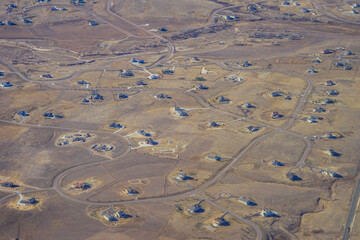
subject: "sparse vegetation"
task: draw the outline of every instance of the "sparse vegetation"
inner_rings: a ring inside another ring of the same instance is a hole
[[[359,161],[357,120],[360,106],[357,96],[360,88],[359,55],[359,18],[360,6],[353,1],[270,1],[256,2],[208,0],[149,1],[133,0],[92,1],[68,0],[44,1],[6,0],[0,10],[0,123],[0,210],[1,214],[0,231],[5,238],[47,239],[234,239],[337,239],[355,239],[360,235],[356,185],[358,178]]]

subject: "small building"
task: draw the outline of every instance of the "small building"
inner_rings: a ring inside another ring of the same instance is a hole
[[[105,213],[102,215],[105,220],[110,221],[117,221],[117,219],[113,216],[107,213]]]
[[[237,76],[229,76],[231,77],[227,77],[227,80],[231,81],[235,83],[236,82],[243,82],[244,80],[244,79]]]
[[[89,101],[89,100],[85,98],[81,101],[84,103],[88,103]]]
[[[17,24],[11,21],[5,21],[5,24],[9,26],[13,26],[17,25]]]
[[[246,108],[254,108],[256,107],[251,104],[252,103],[245,102],[242,106]]]
[[[168,75],[173,75],[174,74],[174,70],[170,69],[169,69],[162,70],[162,73]]]
[[[157,79],[160,77],[156,74],[152,74],[147,78],[151,80]]]
[[[55,115],[54,117],[53,113],[49,112],[50,113],[47,112],[42,115],[46,118],[55,118]]]
[[[188,114],[184,111],[186,110],[179,108],[181,107],[175,107],[174,109],[176,114],[179,116],[188,116]]]
[[[155,141],[154,142],[152,138],[147,138],[145,141],[146,144],[151,145],[156,145],[157,143]]]
[[[262,210],[260,214],[261,216],[266,217],[274,217],[279,216],[276,214],[278,213],[270,209],[266,209],[266,208]]]
[[[90,85],[90,83],[83,80],[79,81],[77,81],[77,84],[80,85]]]
[[[114,149],[114,147],[110,145],[102,144],[96,144],[92,146],[91,149],[95,149],[94,150],[101,153],[106,151],[110,151]],[[85,140],[86,142],[86,138],[84,138]]]
[[[96,89],[93,89],[92,93],[90,95],[89,99],[92,100],[97,100],[101,101],[104,100],[103,96],[97,93]]]
[[[290,95],[288,95],[283,99],[287,100],[291,100],[292,99]]]
[[[16,185],[12,182],[5,182],[0,184],[2,187],[13,188],[19,187],[19,185]]]
[[[187,180],[187,178],[188,178],[186,174],[182,173],[180,173],[176,176],[176,180],[183,181]]]
[[[312,60],[312,63],[321,63],[323,61],[321,60],[317,58],[318,59]]]
[[[50,11],[58,11],[62,9],[55,6],[53,7],[52,8],[51,6]]]
[[[327,94],[331,96],[334,96],[339,95],[339,92],[335,90],[329,90],[331,91],[327,91]]]
[[[89,27],[90,26],[96,26],[100,24],[97,22],[92,20],[88,20]]]
[[[1,82],[0,85],[2,87],[12,87],[13,85],[9,82]]]
[[[84,0],[71,0],[71,3],[76,6],[81,6],[87,2]]]
[[[344,62],[336,62],[333,64],[337,67],[343,67],[347,64]]]
[[[326,80],[325,86],[332,86],[337,85],[335,83],[330,80],[328,80],[327,82]]]
[[[85,182],[76,182],[71,186],[76,189],[80,189],[85,190],[91,188],[91,185],[89,183]]]
[[[39,202],[34,198],[30,198],[26,200],[22,200],[17,203],[19,205],[26,206],[31,205],[35,205]]]
[[[140,80],[136,82],[136,85],[141,86],[146,86],[147,84],[142,81],[144,80]]]
[[[28,114],[24,111],[20,111],[19,110],[18,115],[25,117],[25,116],[29,116],[29,114]]]
[[[329,176],[333,178],[341,178],[342,176],[338,174],[334,171],[330,170],[323,170],[322,173],[324,176]]]
[[[57,118],[64,118],[64,116],[57,114],[54,115],[53,113],[49,112],[50,113],[45,113],[42,115],[46,118],[56,119]]]
[[[217,227],[225,225],[227,222],[224,218],[220,217],[222,218],[215,218],[212,222],[212,226]]]
[[[249,67],[253,65],[247,61],[246,61],[241,65],[244,67]]]
[[[332,104],[334,103],[334,100],[327,98],[323,99],[320,101],[320,103],[321,105]]]
[[[108,209],[102,212],[101,214],[105,220],[106,219],[108,221],[117,221],[117,219],[113,216],[117,213],[111,208],[109,209]]]
[[[311,74],[316,73],[317,73],[319,72],[313,69],[314,68],[310,68],[306,71]]]
[[[341,135],[337,133],[330,132],[323,135],[325,136],[322,137],[327,138],[336,139],[341,137]]]
[[[255,4],[249,4],[247,7],[248,10],[253,12],[257,12],[257,8]]]
[[[344,69],[347,70],[351,70],[353,68],[349,65],[346,65]]]
[[[305,8],[303,8],[301,9],[303,13],[309,13],[311,11]]]
[[[223,96],[218,96],[220,97],[216,97],[215,100],[216,102],[221,103],[226,103],[230,102],[230,99],[226,98]]]
[[[4,77],[5,75],[5,73],[1,71],[0,72],[0,77]]]
[[[215,122],[216,121],[212,121],[207,124],[211,127],[218,127],[221,125]]]
[[[310,116],[311,117],[306,118],[306,121],[309,123],[316,123],[317,122],[314,117]]]
[[[250,200],[244,196],[240,196],[238,199],[238,203],[239,202],[246,205],[251,206],[257,205],[256,203]]]
[[[205,90],[209,88],[205,86],[204,85],[200,83],[196,85],[196,89],[203,90]]]
[[[239,19],[239,17],[234,15],[222,15],[222,17],[221,15],[222,19],[229,21],[234,21],[238,19]]]
[[[122,190],[123,192],[123,193],[128,195],[131,196],[138,194],[140,193],[136,190],[130,187],[126,187]]]
[[[194,62],[198,62],[201,60],[197,57],[190,57],[188,58],[187,58],[183,61],[188,62],[186,61]]]
[[[135,58],[131,58],[131,63],[138,64],[145,64],[145,61],[143,60],[136,60]]]
[[[276,166],[283,166],[285,165],[281,162],[277,160],[275,160],[271,162],[271,165]]]
[[[323,54],[330,54],[335,53],[335,50],[329,49],[325,49],[324,51],[323,49]]]
[[[259,127],[253,126],[249,126],[243,129],[246,131],[251,133],[254,132],[255,132],[259,130]]]
[[[104,100],[103,96],[99,94],[92,94],[89,99],[94,100]]]
[[[341,155],[334,150],[332,149],[326,149],[328,150],[324,150],[323,152],[328,155],[331,156],[337,156]]]
[[[207,158],[212,160],[219,161],[221,160],[221,157],[217,155],[212,154],[208,154],[207,157]]]
[[[355,2],[352,6],[352,8],[359,8],[360,6],[360,4],[356,3]]]
[[[49,74],[44,74],[40,77],[45,78],[53,78],[53,76]]]
[[[276,92],[272,92],[268,95],[270,95],[270,97],[278,97],[283,95],[283,93],[279,91],[274,91]]]
[[[195,204],[191,206],[190,207],[185,209],[184,212],[189,215],[192,214],[197,213],[203,210],[200,204]]]
[[[119,210],[121,211],[116,212],[114,216],[118,218],[126,218],[126,214],[127,215],[124,211]]]
[[[122,128],[123,126],[121,124],[115,123],[110,123],[109,126],[111,128]]]
[[[287,1],[283,1],[282,4],[284,6],[289,6],[290,4],[291,3]]]
[[[149,137],[152,135],[149,133],[147,133],[143,130],[137,130],[136,133],[137,133],[144,136]]]
[[[314,108],[313,111],[314,112],[323,113],[321,112],[326,112],[326,109],[325,109],[321,107],[316,107],[318,108]]]
[[[291,181],[301,181],[302,179],[298,176],[295,174],[291,172],[289,172],[286,174],[286,178]]]
[[[165,94],[161,93],[156,95],[155,94],[155,98],[164,99],[171,99],[171,97]]]
[[[271,115],[272,120],[273,119],[277,119],[282,117],[282,115],[277,112],[272,112]]]
[[[31,20],[27,18],[23,18],[22,22],[23,20],[23,23],[27,24],[31,24],[34,22],[32,21]]]
[[[131,70],[121,70],[121,77],[126,78],[133,77],[134,75]]]
[[[127,214],[123,211],[121,211],[121,210],[117,212],[113,215],[116,217],[120,219],[127,219],[132,217],[131,215]]]
[[[127,99],[128,97],[128,95],[124,94],[119,94],[119,98],[122,99]]]

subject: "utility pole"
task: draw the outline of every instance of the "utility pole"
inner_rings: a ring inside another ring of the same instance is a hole
[[[19,240],[20,238],[20,222],[18,222],[18,227],[17,234],[17,238],[15,239]]]

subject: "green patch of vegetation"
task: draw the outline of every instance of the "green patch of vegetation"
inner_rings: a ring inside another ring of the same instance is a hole
[[[95,218],[99,218],[99,216],[96,211],[92,211],[90,214],[90,216]]]
[[[196,76],[195,81],[205,81],[207,80],[203,77],[197,77]]]
[[[195,224],[194,228],[200,229],[201,228],[203,224],[200,222],[199,222]]]
[[[313,165],[312,161],[308,159],[307,158],[304,162],[306,165],[311,166]]]

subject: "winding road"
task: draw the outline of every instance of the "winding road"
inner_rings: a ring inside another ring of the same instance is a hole
[[[256,137],[225,165],[204,183],[198,187],[170,195],[157,197],[152,197],[127,201],[92,202],[78,199],[65,194],[60,187],[62,179],[70,173],[85,168],[101,164],[117,161],[129,154],[133,150],[132,144],[128,138],[117,134],[128,146],[126,150],[119,156],[113,159],[106,160],[99,162],[88,163],[72,167],[62,172],[54,178],[53,185],[51,188],[40,189],[25,191],[15,191],[11,194],[0,199],[0,203],[4,202],[16,195],[51,190],[56,191],[59,195],[68,200],[82,204],[104,206],[115,204],[132,204],[144,202],[156,202],[162,200],[174,199],[191,195],[200,197],[214,206],[230,214],[253,227],[257,234],[256,238],[259,240],[263,239],[261,229],[254,223],[226,209],[200,194],[199,191],[206,189],[214,184],[255,145],[266,138],[278,132],[283,132],[302,139],[306,144],[306,148],[301,157],[297,163],[298,168],[302,167],[311,149],[311,143],[307,138],[297,133],[288,130],[295,123],[297,116],[301,111],[312,88],[311,80],[305,76],[291,72],[283,71],[277,71],[266,69],[258,70],[242,70],[245,71],[256,71],[279,72],[303,79],[307,84],[305,91],[296,108],[289,122],[284,126],[279,128],[234,114],[216,108],[195,93],[177,89],[164,89],[166,90],[182,92],[194,98],[205,108],[222,115],[226,114],[238,120],[244,121],[262,126],[273,130],[272,131]],[[51,84],[55,82],[71,80],[88,71],[98,71],[103,69],[82,70],[68,77],[49,81],[40,81],[29,79],[16,68],[5,60],[4,58],[0,57],[0,61],[25,81],[45,85],[49,88],[60,90],[86,90],[82,88],[68,87],[59,87]],[[113,5],[111,0],[108,0],[105,8],[108,13],[149,34],[153,37],[157,38],[167,43],[169,48],[168,55],[145,68],[148,69],[154,67],[172,58],[175,53],[175,46],[168,40],[161,36],[151,32],[122,17],[112,10]],[[109,134],[113,134],[113,132],[105,131],[96,131],[92,130],[68,128],[53,126],[41,126],[33,124],[20,123],[4,120],[0,120],[1,123],[7,124],[20,125],[25,127],[55,129],[62,130],[77,130],[93,132],[99,132]],[[114,28],[127,35],[137,37],[113,24],[100,16],[85,8],[78,8],[85,11],[92,16],[108,24]],[[208,24],[213,23],[216,15],[223,10],[243,6],[243,5],[225,7],[214,11],[210,17]],[[120,88],[110,88],[109,91],[123,91],[126,89]],[[162,89],[153,89],[142,89],[139,91],[153,91]],[[235,71],[235,69],[230,69],[227,67],[228,70]],[[100,90],[107,90],[103,88]],[[43,7],[44,5],[38,6]]]
[[[306,99],[311,90],[312,86],[311,81],[307,78],[302,77],[308,84],[307,88],[294,113],[289,123],[284,126],[286,127],[278,128],[269,125],[245,118],[241,118],[231,113],[225,112],[214,107],[193,92],[188,92],[177,89],[173,91],[179,91],[189,95],[197,99],[198,102],[205,107],[220,114],[226,114],[241,120],[257,124],[273,129],[273,131],[259,136],[252,141],[232,160],[222,169],[213,176],[207,182],[195,189],[176,194],[160,197],[153,197],[128,201],[108,202],[93,202],[77,199],[69,196],[62,192],[60,187],[62,179],[68,174],[74,171],[82,169],[87,167],[119,160],[131,152],[132,148],[131,142],[127,138],[117,135],[123,138],[128,144],[127,150],[120,156],[115,159],[112,159],[99,162],[89,163],[82,165],[73,167],[59,174],[54,180],[53,187],[46,190],[55,190],[60,195],[66,199],[79,203],[85,204],[98,205],[102,206],[112,204],[130,204],[142,202],[152,202],[162,200],[167,200],[192,195],[198,195],[200,191],[214,184],[221,177],[248,151],[258,142],[275,133],[281,131],[286,132],[294,136],[302,138],[307,144],[307,149],[298,163],[301,167],[311,147],[311,145],[306,138],[296,133],[285,130],[292,126]],[[3,123],[20,125],[28,127],[43,128],[66,130],[79,130],[93,132],[98,132],[93,130],[68,128],[53,126],[41,126],[37,125],[16,123],[12,121],[0,120]],[[262,239],[262,234],[258,227],[254,224],[250,224],[250,221],[242,218],[234,213],[227,211],[232,215],[246,222],[256,230],[257,234],[257,239]],[[17,73],[22,78],[27,81],[33,82],[33,80],[25,78],[16,68],[12,67],[12,70]],[[1,202],[19,193],[15,193],[0,200]],[[160,89],[146,89],[146,91],[151,91],[158,90]],[[112,132],[104,131],[100,131],[103,133],[107,133],[112,134]],[[206,201],[211,202],[208,198],[203,197]],[[29,191],[29,192],[44,191],[40,190]],[[73,76],[68,78],[71,79],[75,77]],[[270,70],[262,70],[266,72]]]

